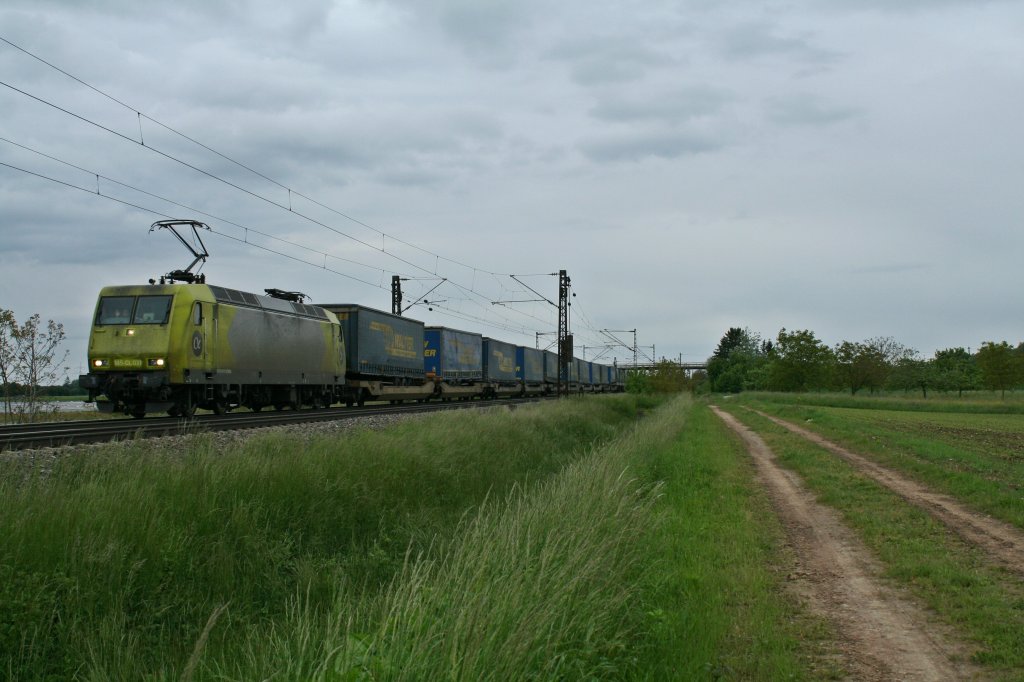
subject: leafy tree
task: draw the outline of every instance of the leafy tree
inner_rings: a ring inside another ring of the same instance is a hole
[[[917,352],[907,348],[890,337],[877,337],[861,342],[844,341],[835,347],[835,364],[836,378],[840,384],[850,389],[852,395],[866,387],[872,392],[883,387],[894,368],[902,362],[914,359]]]
[[[775,390],[788,391],[803,391],[820,388],[826,385],[830,369],[834,359],[834,353],[817,338],[811,330],[800,330],[789,332],[784,328],[779,333],[776,340],[773,357],[769,364],[770,387]]]
[[[856,342],[843,341],[835,347],[835,375],[839,383],[850,390],[852,396],[865,387],[874,389],[882,385],[888,373],[888,367],[882,354],[868,344]]]
[[[746,328],[733,327],[729,329],[720,341],[708,363],[708,376],[713,392],[739,392],[747,388],[752,388],[750,380],[752,373],[764,363],[763,345],[758,334]]]
[[[710,384],[707,372],[698,370],[692,373],[689,382],[690,389],[691,393],[698,395],[708,393],[710,390]]]
[[[663,360],[658,362],[649,379],[650,390],[657,393],[666,393],[679,392],[688,388],[689,384],[684,370],[677,363],[667,360]]]
[[[649,378],[647,372],[633,371],[629,371],[626,376],[626,390],[628,393],[641,394],[651,392]]]
[[[728,329],[720,341],[713,355],[714,358],[727,358],[736,350],[750,350],[751,346],[756,346],[756,335],[752,335],[748,329],[742,329],[737,327],[733,327]]]
[[[980,387],[980,375],[974,356],[962,347],[936,350],[933,363],[934,367],[936,386],[943,390],[956,390],[961,398],[964,390],[971,390]]]
[[[22,326],[17,323],[11,311],[0,310],[0,373],[4,386],[4,422],[33,420],[46,411],[44,387],[58,383],[66,371],[67,350],[60,356],[59,349],[65,337],[63,325],[50,320],[43,329],[39,314],[32,315]]]
[[[889,384],[892,388],[901,389],[906,392],[912,389],[920,389],[923,397],[927,398],[927,389],[937,385],[937,375],[933,362],[913,356],[906,356],[897,360],[889,374]]]
[[[1006,341],[998,342],[984,342],[977,353],[976,360],[981,375],[982,385],[994,391],[998,389],[1001,393],[1001,397],[1005,397],[1005,390],[1014,388],[1020,380],[1021,374],[1021,358]]]

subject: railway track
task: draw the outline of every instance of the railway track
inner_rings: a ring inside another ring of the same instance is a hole
[[[454,409],[467,409],[517,405],[545,399],[533,397],[510,399],[422,403],[398,406],[389,405],[275,412],[271,413],[238,413],[223,415],[203,415],[189,419],[166,417],[139,419],[85,420],[0,426],[0,451],[104,442],[134,438],[144,438],[193,433],[257,428],[305,423],[352,419],[369,416],[423,413]]]

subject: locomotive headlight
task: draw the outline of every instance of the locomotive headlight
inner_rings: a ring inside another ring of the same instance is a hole
[[[95,359],[92,363],[94,367],[99,368],[104,367],[108,365],[108,361],[103,359]]]
[[[154,359],[148,359],[148,366],[153,367],[163,367],[165,364],[165,359],[161,358]]]
[[[126,335],[129,336],[134,336],[135,334],[135,330],[131,328],[130,328],[126,330]]]

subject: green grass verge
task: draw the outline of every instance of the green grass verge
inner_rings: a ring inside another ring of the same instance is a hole
[[[682,425],[671,406],[661,409],[617,439],[572,462],[548,480],[493,498],[459,524],[457,532],[434,547],[427,558],[411,562],[378,594],[344,595],[326,612],[309,608],[300,594],[287,626],[254,635],[244,667],[232,668],[229,661],[211,661],[213,674],[241,680],[273,671],[276,679],[496,680],[620,679],[636,666],[632,651],[647,625],[638,585],[649,566],[645,554],[645,530],[653,519],[659,486],[639,476],[638,465],[650,450],[659,450],[676,439]]]
[[[622,396],[564,401],[512,411],[463,412],[407,421],[387,430],[347,432],[341,437],[295,441],[286,435],[256,438],[222,452],[208,439],[195,437],[181,454],[155,454],[145,445],[56,460],[45,475],[27,478],[23,467],[4,466],[0,481],[0,670],[14,679],[104,679],[179,678],[211,614],[228,605],[204,640],[206,654],[215,661],[249,642],[249,630],[285,621],[297,593],[311,610],[327,610],[343,593],[374,594],[408,569],[407,555],[434,557],[437,548],[458,534],[460,519],[489,498],[502,498],[516,486],[529,488],[554,475],[588,449],[609,440],[634,423],[638,409],[650,409],[650,399]]]
[[[774,450],[781,463],[797,472],[824,503],[836,508],[884,563],[887,577],[911,591],[976,647],[971,658],[1007,679],[1021,679],[1024,675],[1024,593],[1018,577],[990,565],[983,554],[966,545],[926,513],[907,504],[894,494],[858,473],[849,465],[822,449],[768,421],[733,404],[729,406],[730,412],[759,433]]]
[[[799,610],[783,586],[791,560],[782,547],[782,531],[754,477],[752,463],[742,444],[702,402],[688,405],[684,435],[671,446],[650,454],[650,476],[667,481],[663,491],[662,523],[648,537],[648,550],[658,567],[650,574],[645,599],[653,625],[653,635],[641,658],[639,679],[662,680],[738,679],[749,680],[826,679],[840,673],[826,659],[830,634],[826,624]]]

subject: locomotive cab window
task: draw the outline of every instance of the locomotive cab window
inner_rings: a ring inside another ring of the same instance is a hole
[[[131,321],[131,312],[136,298],[129,296],[119,296],[117,297],[101,297],[96,321],[96,325],[129,324]]]
[[[193,312],[193,322],[195,325],[199,325],[203,322],[202,303],[197,301],[194,305]]]
[[[139,296],[132,322],[134,324],[165,324],[168,320],[171,307],[172,296]]]

